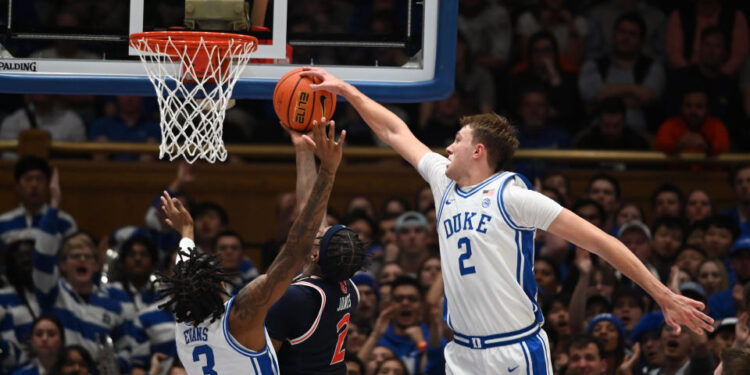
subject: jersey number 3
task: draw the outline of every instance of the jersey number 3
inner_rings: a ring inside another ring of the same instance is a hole
[[[347,335],[350,317],[350,313],[346,313],[337,324],[338,339],[333,358],[330,363],[332,365],[343,361],[345,356],[344,341]]]
[[[460,249],[465,248],[465,252],[462,253],[459,257],[459,266],[460,274],[463,276],[470,274],[476,273],[475,266],[466,266],[465,261],[469,260],[472,254],[470,241],[468,237],[463,237],[458,240],[458,248]]]
[[[193,352],[193,358],[194,362],[200,362],[200,355],[205,355],[206,361],[206,365],[202,367],[203,373],[205,375],[218,375],[214,369],[215,363],[213,352],[211,348],[207,345],[196,346]]]

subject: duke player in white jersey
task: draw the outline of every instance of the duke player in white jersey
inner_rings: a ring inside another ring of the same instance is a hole
[[[228,296],[224,287],[230,276],[221,269],[215,257],[204,254],[195,248],[193,240],[193,219],[178,199],[172,199],[165,190],[162,201],[168,224],[181,233],[180,252],[172,275],[161,275],[159,282],[165,287],[161,290],[169,300],[158,307],[172,310],[176,318],[175,335],[178,355],[187,372],[192,375],[243,374],[249,375],[278,374],[279,370],[277,358],[264,324],[267,311],[284,293],[294,277],[301,269],[308,257],[325,211],[336,171],[341,161],[345,131],[341,135],[339,141],[335,141],[333,124],[329,128],[329,133],[325,134],[325,127],[314,123],[311,136],[304,136],[313,148],[321,164],[307,203],[290,229],[286,244],[269,267],[267,273],[255,279],[247,285],[232,299],[225,301]]]
[[[682,324],[699,333],[702,328],[711,331],[712,319],[701,312],[703,304],[675,294],[653,277],[638,259],[620,242],[543,195],[535,192],[522,176],[503,170],[503,166],[511,160],[518,145],[515,128],[504,118],[495,114],[469,116],[461,120],[462,127],[447,150],[448,159],[433,152],[416,138],[401,119],[348,84],[320,68],[305,68],[303,75],[320,79],[322,83],[310,86],[314,90],[325,90],[344,97],[358,112],[380,139],[392,147],[414,167],[430,185],[434,194],[447,308],[447,322],[455,334],[455,339],[445,348],[446,370],[448,374],[552,374],[548,340],[540,327],[543,321],[540,309],[536,302],[536,285],[533,274],[535,228],[546,230],[599,255],[646,290],[660,305],[668,323],[679,331]]]

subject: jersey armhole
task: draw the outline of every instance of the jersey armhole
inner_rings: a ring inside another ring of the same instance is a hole
[[[530,189],[530,183],[522,175],[518,174],[512,174],[505,179],[502,183],[501,187],[498,189],[496,201],[502,218],[509,227],[515,230],[522,231],[530,231],[536,228],[526,227],[516,224],[512,219],[506,207],[505,208],[504,194],[503,194],[509,182],[513,181],[513,179],[517,177],[521,178],[528,188]]]
[[[292,285],[299,285],[306,286],[312,288],[318,292],[321,298],[318,313],[310,328],[302,335],[298,337],[294,338],[289,338],[288,340],[291,345],[296,345],[301,343],[309,339],[316,330],[318,326],[322,316],[326,303],[326,299],[325,292],[318,286],[308,282],[304,281],[298,281]]]
[[[245,347],[237,341],[231,334],[228,327],[228,322],[231,308],[235,298],[235,296],[227,302],[225,314],[222,319],[221,326],[224,337],[229,347],[238,353],[244,356],[253,358],[262,356],[267,354],[269,350],[269,346],[268,337],[265,325],[263,327],[266,340],[266,345],[262,351],[254,351]]]

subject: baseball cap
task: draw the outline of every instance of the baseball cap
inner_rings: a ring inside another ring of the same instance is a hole
[[[733,256],[743,250],[747,250],[750,251],[750,235],[743,235],[736,240],[733,246],[730,257],[731,256]]]
[[[678,286],[678,290],[684,295],[688,297],[697,297],[697,299],[704,301],[706,300],[706,293],[703,287],[696,282],[690,281],[682,283]]]
[[[620,240],[626,231],[636,229],[634,230],[639,230],[645,234],[649,241],[652,239],[651,232],[649,228],[641,221],[635,220],[624,224],[619,230],[617,236]]]
[[[366,285],[370,286],[373,290],[378,300],[380,299],[380,295],[379,286],[376,281],[374,277],[370,274],[363,271],[358,271],[351,279],[352,283],[356,285]]]
[[[734,330],[737,323],[738,323],[738,319],[735,317],[728,317],[730,318],[726,318],[718,320],[716,322],[714,331],[712,332],[710,336],[712,337],[716,335],[719,331],[725,329],[729,329]]]
[[[416,226],[421,227],[425,229],[428,227],[428,222],[425,216],[420,213],[416,211],[407,211],[399,216],[396,221],[395,225],[395,229],[397,232],[405,228],[410,227]]]

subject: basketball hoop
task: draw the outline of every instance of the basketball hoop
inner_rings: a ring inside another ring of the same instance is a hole
[[[258,43],[256,37],[228,33],[185,31],[154,31],[130,35],[129,44],[136,50],[155,89],[159,105],[162,140],[160,147],[160,159],[167,155],[171,161],[181,156],[190,163],[202,158],[208,162],[225,161],[227,154],[222,137],[225,114],[228,104],[235,102],[231,98],[233,87],[250,59],[250,54],[256,50]]]

